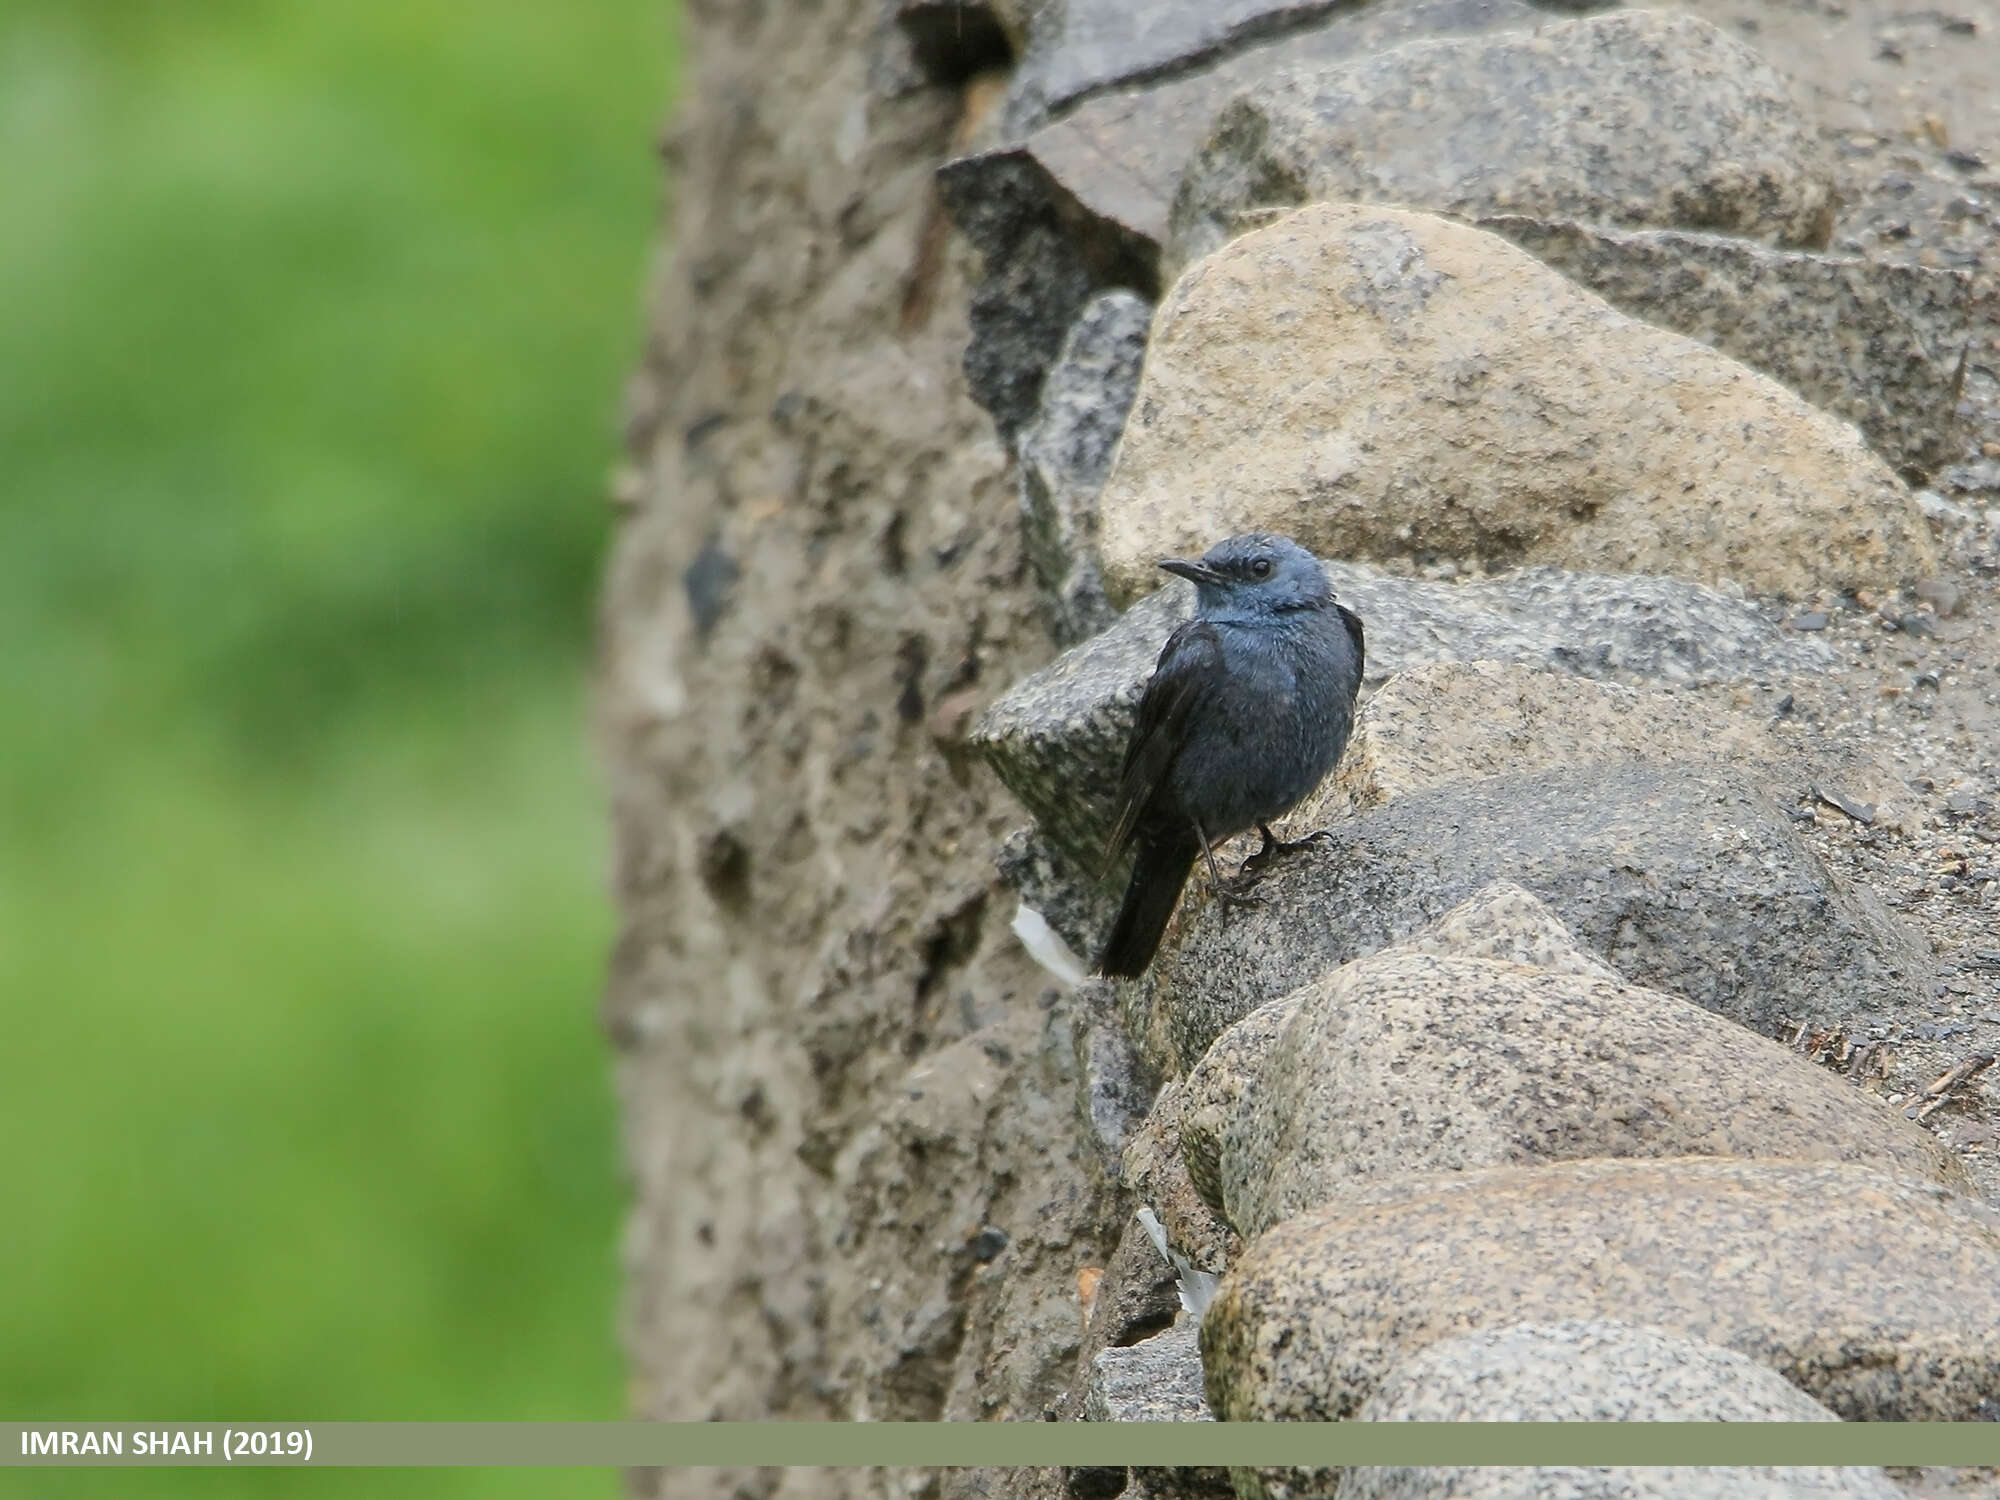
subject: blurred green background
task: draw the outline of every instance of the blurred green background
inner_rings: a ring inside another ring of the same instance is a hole
[[[621,380],[637,355],[643,279],[663,196],[652,144],[671,96],[675,20],[669,0],[527,3],[6,0],[0,7],[0,1126],[7,1190],[0,1239],[0,1410],[13,1417],[615,1420],[624,1413],[615,1325],[620,1188],[607,1053],[594,1019],[610,929],[602,806],[583,736],[583,700]],[[149,1475],[148,1491],[612,1495],[614,1474],[179,1472]],[[38,1472],[34,1494],[98,1493],[117,1475]]]

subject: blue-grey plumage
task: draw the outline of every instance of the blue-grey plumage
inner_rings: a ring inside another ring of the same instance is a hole
[[[1141,701],[1123,768],[1110,857],[1136,847],[1133,877],[1097,968],[1103,974],[1137,976],[1149,964],[1195,858],[1209,854],[1214,844],[1256,826],[1266,833],[1266,857],[1278,847],[1265,825],[1297,806],[1335,766],[1347,743],[1363,669],[1363,623],[1337,602],[1319,560],[1293,540],[1271,533],[1247,533],[1223,540],[1198,560],[1168,559],[1159,566],[1195,583],[1198,613],[1169,637]]]

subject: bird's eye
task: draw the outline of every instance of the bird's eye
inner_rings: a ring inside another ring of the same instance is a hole
[[[1269,558],[1259,557],[1251,563],[1250,570],[1253,576],[1259,579],[1267,578],[1272,573],[1272,564]]]

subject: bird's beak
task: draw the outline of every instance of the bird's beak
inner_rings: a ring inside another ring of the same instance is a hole
[[[1169,558],[1160,560],[1157,565],[1161,569],[1199,584],[1219,584],[1225,581],[1222,574],[1202,561],[1195,559]]]

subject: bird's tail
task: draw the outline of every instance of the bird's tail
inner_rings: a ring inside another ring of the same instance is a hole
[[[1152,960],[1201,845],[1192,830],[1183,838],[1141,844],[1119,913],[1096,966],[1100,975],[1135,978],[1144,972]]]

